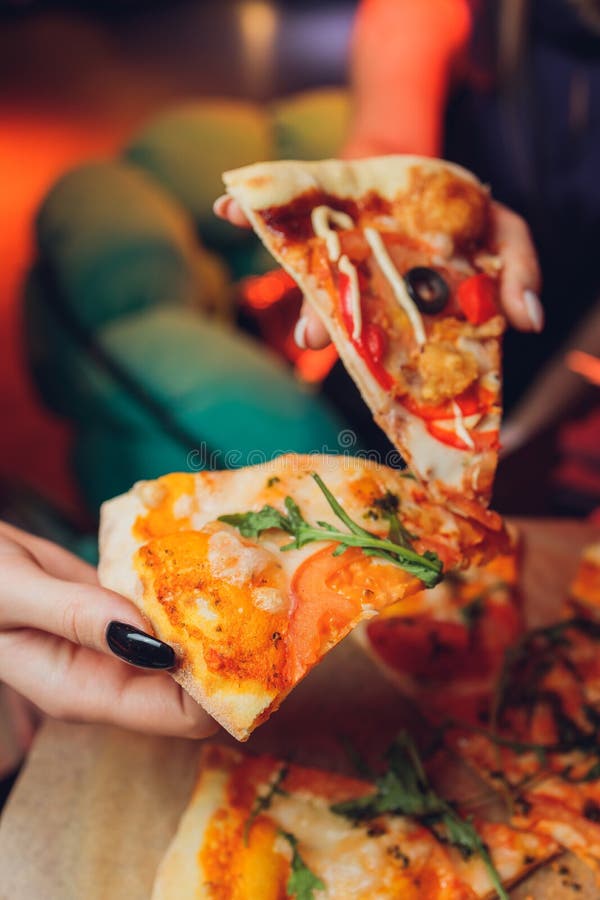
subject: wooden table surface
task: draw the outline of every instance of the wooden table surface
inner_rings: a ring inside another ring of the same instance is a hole
[[[195,778],[198,744],[192,741],[147,737],[106,726],[72,725],[49,721],[42,729],[0,821],[0,900],[148,900],[159,860],[173,834]],[[376,752],[384,748],[402,725],[422,728],[409,704],[403,700],[350,638],[333,650],[286,701],[282,707],[247,743],[248,750],[281,753],[299,762],[341,769],[347,765],[334,738],[344,733]],[[529,623],[536,625],[556,617],[576,566],[581,545],[598,536],[598,529],[570,521],[520,521],[525,544],[523,582]],[[515,897],[549,900],[573,896],[548,869],[535,874],[513,892]],[[576,896],[597,899],[600,895],[584,868],[571,860],[569,864],[583,888]],[[225,735],[218,740],[235,743]]]

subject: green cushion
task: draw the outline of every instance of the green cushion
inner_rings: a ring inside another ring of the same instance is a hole
[[[198,287],[194,279],[193,257],[196,245],[192,227],[183,210],[163,189],[135,167],[119,162],[102,162],[81,166],[62,177],[47,196],[38,214],[36,225],[38,243],[42,257],[51,263],[59,289],[68,302],[74,304],[81,319],[93,328],[125,313],[164,303],[192,302]]]
[[[28,274],[25,283],[23,301],[23,332],[28,364],[38,391],[44,404],[60,415],[70,416],[73,405],[73,388],[77,389],[68,374],[82,353],[81,349],[74,344],[72,335],[69,334],[50,306],[51,291],[45,281],[39,267],[34,267]]]
[[[307,452],[325,449],[338,450],[339,420],[321,399],[298,384],[284,365],[256,342],[241,334],[200,318],[189,311],[165,308],[132,315],[108,325],[98,336],[100,344],[160,406],[176,429],[164,425],[136,396],[92,360],[81,358],[70,373],[71,395],[75,403],[70,415],[77,423],[77,470],[85,496],[94,505],[140,478],[151,477],[172,469],[228,468],[253,463],[288,450]]]
[[[285,158],[305,160],[318,160],[337,156],[345,141],[350,121],[351,107],[350,95],[345,89],[324,88],[300,93],[286,99],[276,101],[270,107],[275,131],[276,153],[279,158]]]
[[[268,114],[256,105],[239,101],[219,100],[197,102],[173,110],[152,121],[134,140],[125,151],[126,157],[150,173],[173,194],[193,218],[202,237],[212,242],[230,243],[244,238],[243,232],[216,218],[212,211],[213,202],[223,192],[222,171],[274,157],[274,147]]]

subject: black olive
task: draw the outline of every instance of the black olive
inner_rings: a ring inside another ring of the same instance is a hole
[[[420,311],[427,314],[434,314],[439,312],[446,306],[449,296],[449,289],[446,282],[439,273],[432,269],[425,267],[415,267],[406,272],[404,276],[408,291]]]

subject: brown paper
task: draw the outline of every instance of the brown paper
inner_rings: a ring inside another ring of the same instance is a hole
[[[190,741],[148,737],[105,726],[70,725],[49,721],[42,729],[0,822],[0,900],[148,900],[157,866],[173,834],[195,778],[198,744]],[[401,726],[409,724],[417,731],[424,727],[414,709],[403,700],[352,640],[345,640],[305,679],[268,723],[258,729],[247,744],[248,750],[278,752],[298,762],[344,769],[347,765],[335,736],[348,735],[366,749],[379,753]],[[569,522],[524,522],[525,552],[524,586],[529,620],[535,626],[558,615],[566,589],[574,573],[581,545],[599,534],[588,526]],[[597,900],[599,893],[587,869],[567,854],[559,859],[570,871],[561,875],[549,866],[529,878],[512,893],[514,897],[538,900],[573,900],[571,881],[581,885],[575,896]],[[218,739],[236,743],[224,735]]]

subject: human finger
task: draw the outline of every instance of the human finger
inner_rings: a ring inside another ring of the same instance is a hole
[[[150,668],[170,668],[176,663],[173,649],[145,633],[145,622],[136,607],[121,595],[92,584],[65,581],[48,574],[24,548],[0,542],[0,558],[3,568],[3,581],[0,593],[0,629],[34,628],[64,638],[73,643],[105,653],[118,653],[123,659],[128,652],[130,662]]]
[[[97,572],[93,566],[56,544],[43,538],[33,535],[4,522],[0,522],[0,555],[2,551],[2,546],[7,547],[6,542],[2,542],[2,538],[17,544],[26,549],[49,574],[65,580],[97,584]]]
[[[167,673],[136,670],[115,658],[111,658],[53,635],[29,629],[0,633],[0,678],[52,717],[70,721],[109,723],[140,732],[192,738],[202,738],[214,733],[219,726]]]
[[[502,270],[500,290],[503,309],[510,323],[518,330],[540,332],[544,325],[544,311],[539,298],[541,283],[541,274],[536,252],[527,224],[520,216],[501,204],[492,203],[492,238],[502,262]]]
[[[251,224],[247,217],[235,199],[225,194],[216,199],[213,205],[213,211],[217,216],[230,222],[230,223],[239,227],[250,228]]]
[[[331,340],[326,328],[319,316],[313,310],[305,300],[302,307],[301,312],[294,331],[294,339],[297,345],[302,349],[321,349],[327,346]]]

